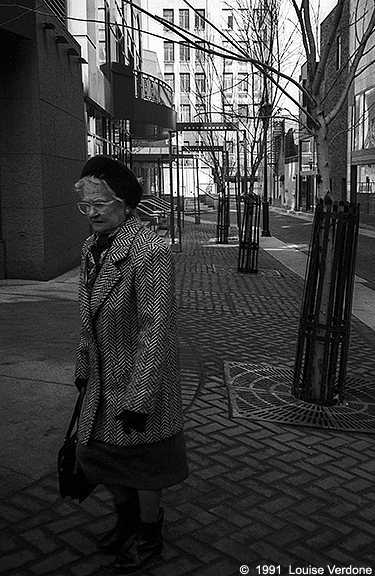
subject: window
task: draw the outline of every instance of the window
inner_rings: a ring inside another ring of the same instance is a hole
[[[364,148],[375,148],[375,87],[365,92],[364,111]]]
[[[341,68],[342,64],[342,36],[340,35],[339,34],[336,38],[336,70],[338,70]]]
[[[197,104],[195,108],[195,119],[202,122],[205,121],[205,108],[203,104]]]
[[[164,42],[164,62],[174,62],[174,46],[173,42],[166,42],[168,41]]]
[[[233,74],[231,73],[224,73],[223,80],[223,89],[224,91],[232,93],[233,89]]]
[[[164,80],[170,87],[174,92],[175,90],[175,77],[173,73],[168,73],[164,74]]]
[[[180,106],[180,110],[181,122],[189,122],[191,121],[190,106],[189,104],[183,104]]]
[[[196,90],[197,94],[204,94],[206,91],[206,81],[205,74],[203,73],[196,73],[195,76],[195,80]]]
[[[180,76],[180,91],[183,92],[190,92],[190,74],[188,73],[181,73]]]
[[[243,54],[248,54],[250,53],[249,44],[248,42],[244,41],[240,41],[238,42],[239,48]],[[245,62],[241,62],[240,64],[247,66],[247,63]]]
[[[205,28],[205,19],[204,21],[205,14],[205,10],[203,9],[197,9],[195,13],[195,29],[198,30],[204,30]]]
[[[163,19],[172,24],[174,23],[174,10],[172,9],[163,9]],[[169,30],[171,29],[167,26],[164,26],[164,30]]]
[[[203,62],[205,58],[205,52],[197,47],[196,52],[196,61],[199,62]],[[197,46],[201,45],[202,47],[206,46],[204,42],[197,42],[196,44]]]
[[[246,95],[248,92],[248,74],[244,73],[239,73],[238,76],[238,91],[243,94],[245,93]]]
[[[224,104],[223,109],[223,121],[227,121],[233,119],[234,114],[233,111],[233,107],[230,105]]]
[[[120,63],[121,64],[125,64],[125,57],[126,53],[125,38],[121,32],[121,30],[118,25],[113,26],[114,34],[114,35],[116,39],[116,62]]]
[[[179,12],[179,26],[184,29],[189,29],[189,10],[187,9],[180,9]]]
[[[246,105],[239,105],[238,108],[238,116],[243,119],[247,119],[248,117],[248,106]]]
[[[190,61],[190,49],[189,45],[185,43],[181,43],[180,46],[180,62],[186,62]]]
[[[109,62],[110,56],[110,12],[108,4],[106,0],[101,3],[101,7],[98,7],[98,44],[99,64],[104,64]]]
[[[224,9],[223,12],[224,25],[224,29],[233,29],[233,24],[234,20],[233,19],[233,15],[232,10]]]

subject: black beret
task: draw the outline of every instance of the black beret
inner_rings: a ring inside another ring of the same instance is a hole
[[[121,162],[100,154],[89,159],[84,166],[81,174],[81,178],[88,176],[94,176],[105,181],[108,185],[118,197],[126,202],[130,207],[135,208],[139,203],[143,192],[141,186],[133,172]]]

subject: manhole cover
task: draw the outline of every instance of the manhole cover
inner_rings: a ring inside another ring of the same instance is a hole
[[[344,404],[330,407],[318,406],[293,397],[291,393],[293,378],[293,370],[288,368],[279,368],[267,365],[257,364],[248,364],[233,362],[224,362],[226,384],[228,389],[230,412],[233,417],[250,418],[275,423],[369,433],[375,433],[375,383],[349,376],[346,381],[346,392]]]

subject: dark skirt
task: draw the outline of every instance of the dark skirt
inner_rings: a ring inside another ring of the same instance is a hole
[[[77,444],[77,462],[90,482],[100,484],[113,484],[143,490],[157,490],[180,483],[188,477],[188,468],[184,435],[182,431],[174,436],[154,443],[130,446],[119,446],[97,441],[90,441],[87,445]]]

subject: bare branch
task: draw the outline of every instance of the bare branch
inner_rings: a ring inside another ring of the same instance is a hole
[[[299,91],[305,94],[306,98],[311,101],[311,94],[303,88],[299,82],[270,65],[257,59],[251,57],[247,54],[239,55],[229,51],[225,51],[223,47],[217,45],[212,42],[207,42],[205,46],[199,37],[190,32],[188,34],[176,25],[171,23],[135,4],[130,0],[126,0],[127,3],[146,15],[164,25],[181,37],[184,41],[192,45],[198,50],[218,56],[222,58],[230,58],[236,61],[248,62],[252,64],[263,74],[293,102],[298,108],[302,109],[300,103],[296,100],[284,89],[280,87],[279,81],[275,79],[272,75],[283,78],[297,87]],[[217,28],[215,29],[226,39],[228,38]],[[316,120],[311,115],[310,120],[316,124]],[[309,117],[309,113],[303,109],[307,114]],[[209,22],[210,26],[213,23]],[[192,38],[196,39],[193,42]],[[238,51],[238,45],[236,47]]]

